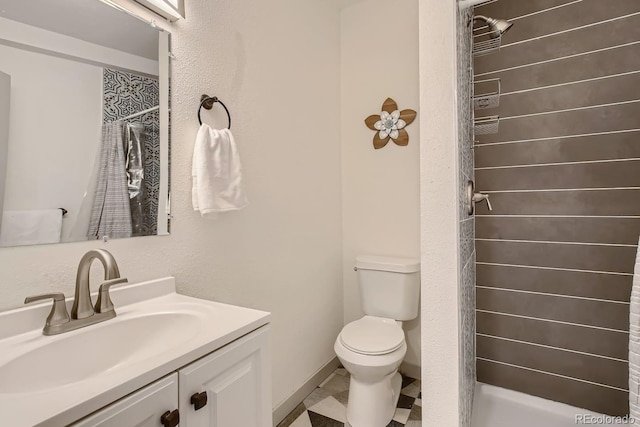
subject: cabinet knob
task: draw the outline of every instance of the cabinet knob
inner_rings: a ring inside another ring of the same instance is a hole
[[[204,392],[198,393],[192,395],[190,400],[191,404],[193,404],[196,411],[206,406],[208,398],[207,396],[207,392],[205,390]]]
[[[168,411],[163,414],[160,419],[161,424],[165,427],[177,427],[180,421],[180,417],[178,409],[177,409],[173,411]]]

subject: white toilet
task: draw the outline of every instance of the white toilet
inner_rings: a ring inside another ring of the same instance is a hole
[[[412,258],[398,258],[374,256],[357,256],[356,263],[362,308],[365,316],[344,326],[336,341],[333,349],[345,368],[351,375],[347,413],[347,418],[351,427],[385,427],[392,419],[401,390],[401,376],[397,371],[406,353],[407,348],[401,321],[414,319],[418,316],[420,280],[420,260]]]

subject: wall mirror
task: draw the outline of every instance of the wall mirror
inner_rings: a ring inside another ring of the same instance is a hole
[[[169,234],[169,130],[170,34],[149,23],[97,0],[0,0],[0,213],[0,247]]]

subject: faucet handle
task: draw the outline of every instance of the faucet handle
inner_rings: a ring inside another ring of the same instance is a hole
[[[489,211],[491,211],[493,210],[489,199],[489,195],[487,194],[484,195],[487,196],[483,199],[486,201],[487,205]]]
[[[48,299],[53,299],[53,305],[49,315],[48,316],[43,331],[45,335],[50,335],[46,332],[55,327],[64,324],[70,321],[70,319],[66,305],[64,293],[47,293],[49,294],[44,294],[32,296],[25,298],[25,304]]]
[[[117,279],[108,280],[102,283],[99,288],[99,293],[98,298],[95,305],[95,313],[104,313],[114,311],[114,306],[110,297],[110,288],[115,285],[127,283],[129,281],[125,278],[115,278]]]

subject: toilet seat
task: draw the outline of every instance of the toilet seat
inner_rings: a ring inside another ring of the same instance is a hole
[[[345,326],[340,334],[339,338],[342,345],[353,352],[365,355],[383,355],[393,352],[398,349],[404,344],[405,338],[402,328],[392,319],[369,316],[365,316],[362,318],[350,323]]]

